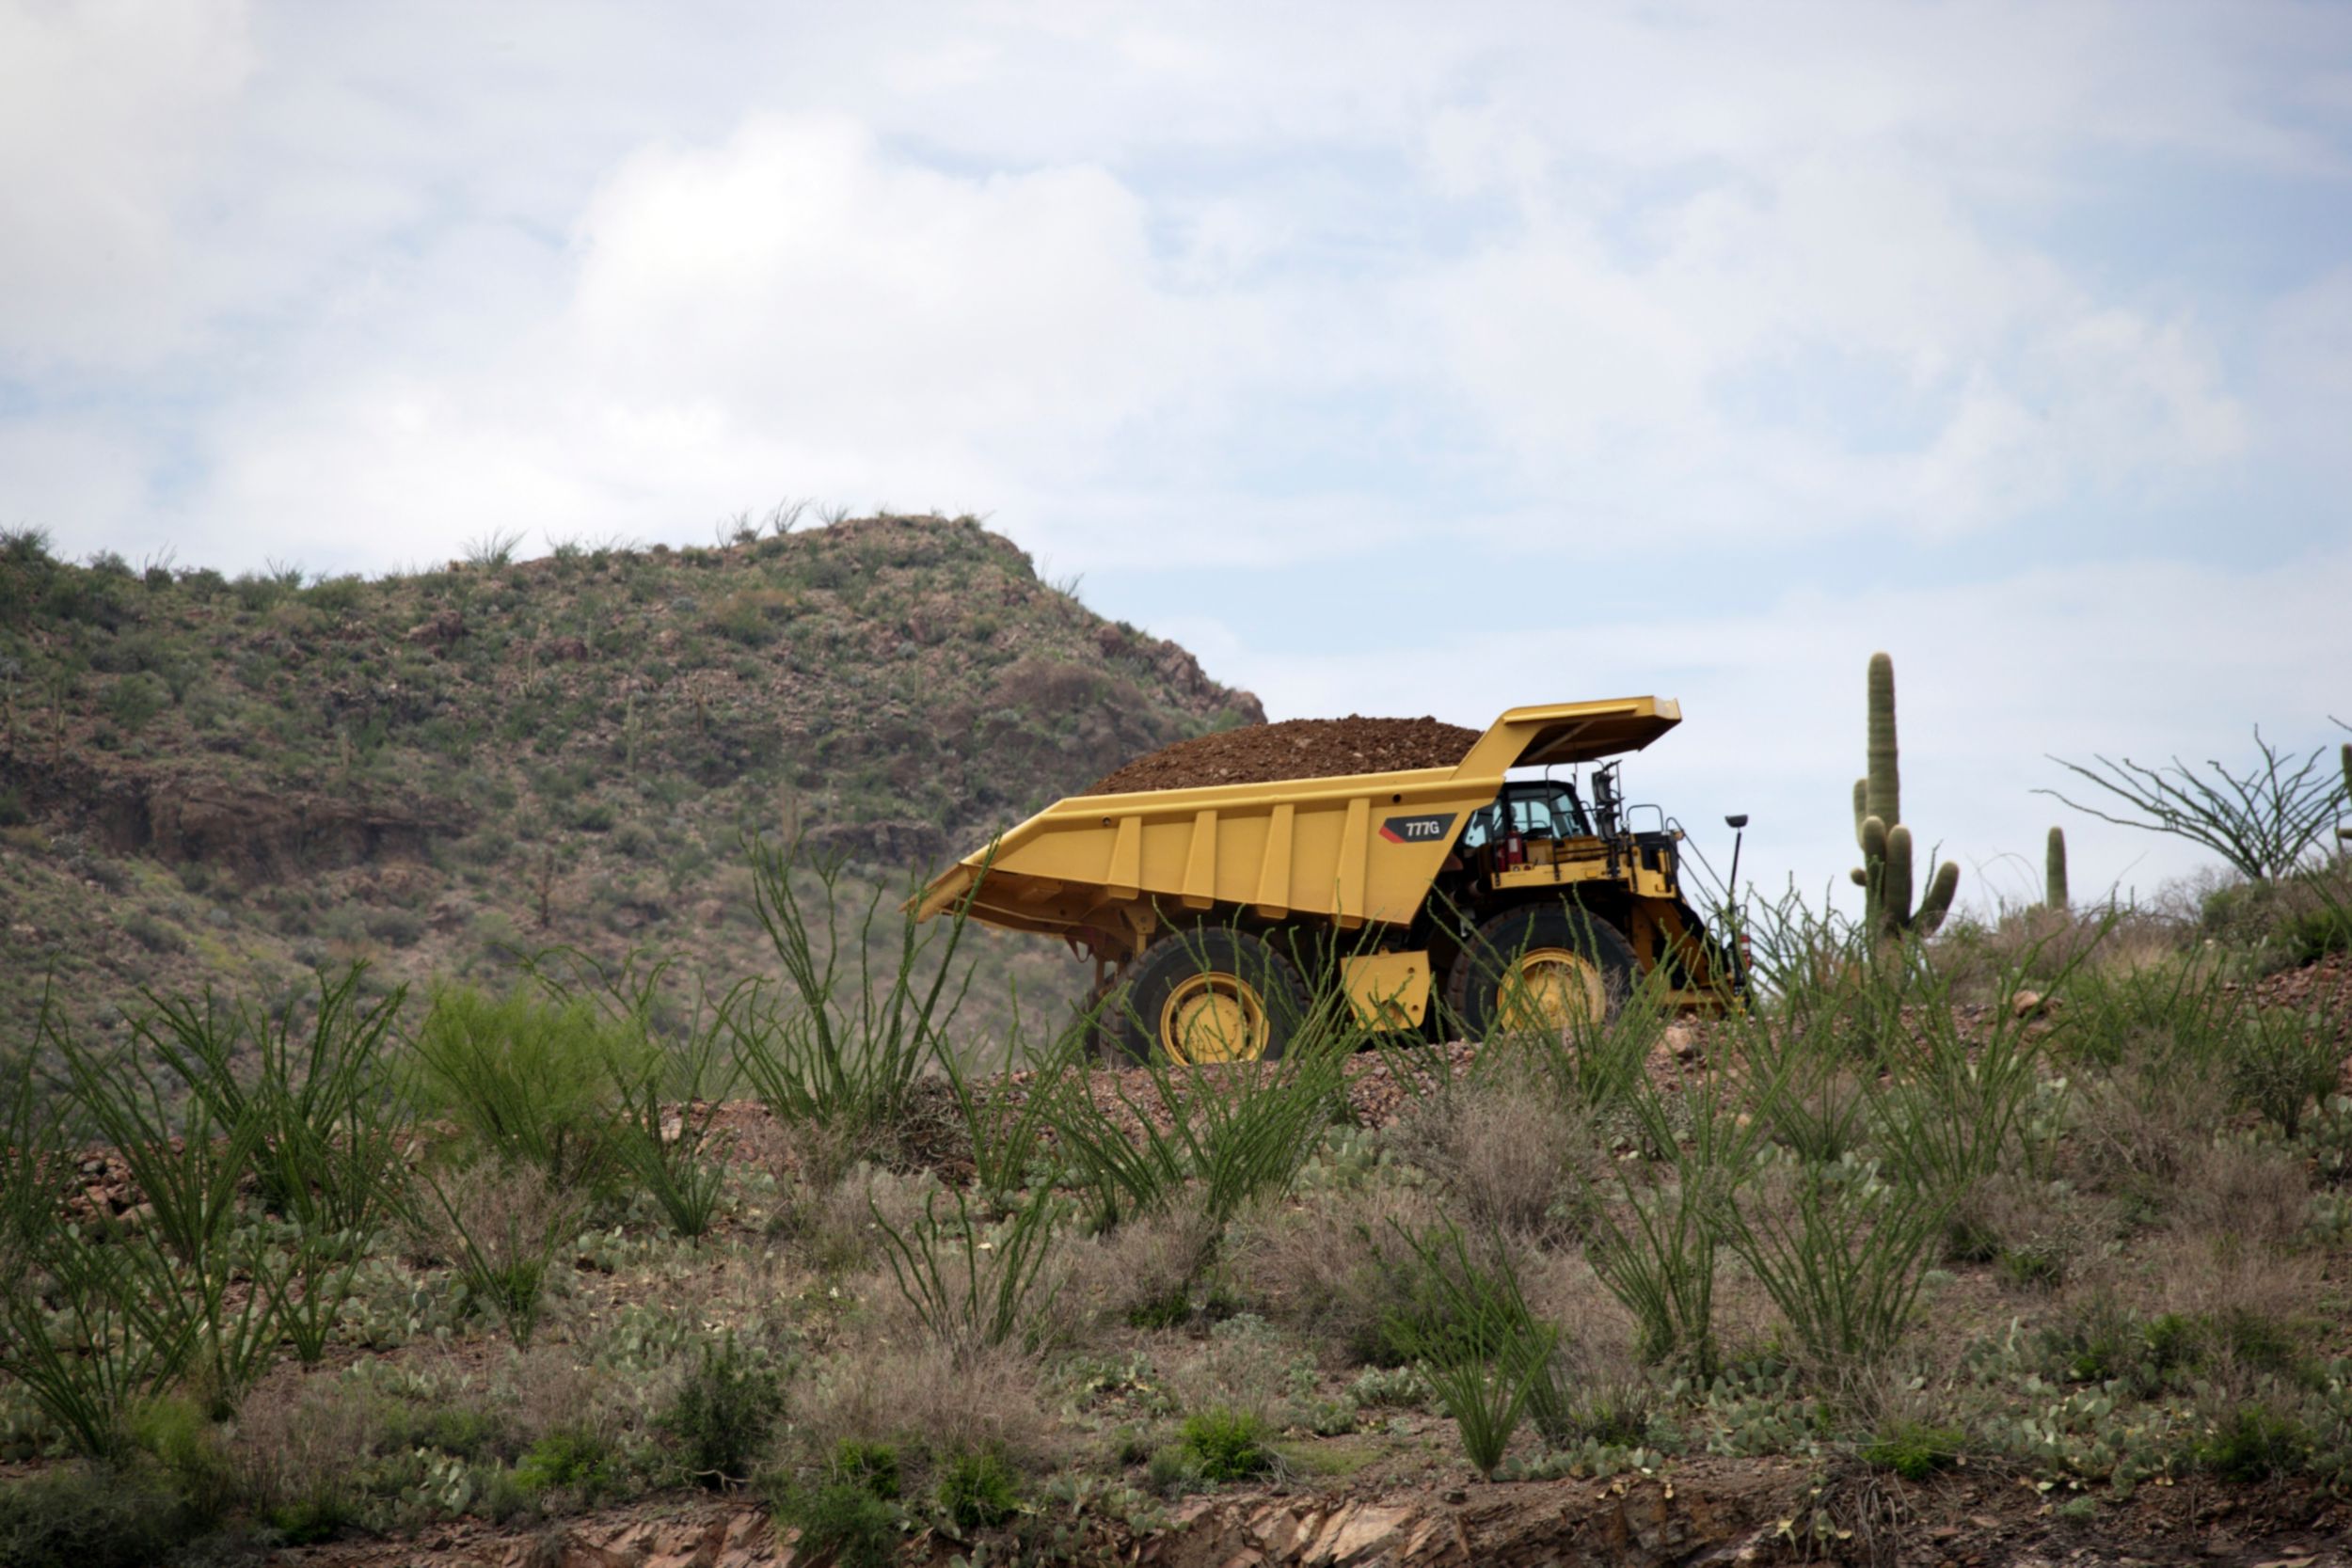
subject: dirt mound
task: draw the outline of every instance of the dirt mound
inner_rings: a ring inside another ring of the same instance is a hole
[[[1089,787],[1088,794],[1126,793],[1456,766],[1479,737],[1479,732],[1429,718],[1384,719],[1351,716],[1343,719],[1285,721],[1219,732],[1181,742],[1132,761]]]

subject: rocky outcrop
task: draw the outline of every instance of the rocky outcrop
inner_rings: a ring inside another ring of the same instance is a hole
[[[265,791],[215,781],[196,782],[169,773],[104,768],[80,760],[51,768],[18,757],[0,759],[0,780],[19,788],[37,810],[71,819],[109,855],[143,854],[168,864],[198,862],[248,885],[283,879],[309,870],[425,859],[434,839],[465,831],[467,813],[451,802],[357,798],[323,790]]]

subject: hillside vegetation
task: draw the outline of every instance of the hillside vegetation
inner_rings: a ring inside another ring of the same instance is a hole
[[[508,951],[567,942],[607,957],[647,946],[729,978],[760,954],[740,837],[806,831],[813,850],[849,854],[869,879],[951,855],[1144,751],[1263,715],[1254,698],[1211,682],[1184,649],[1102,618],[1040,578],[1023,551],[968,518],[880,516],[796,531],[741,531],[721,548],[564,546],[528,562],[493,541],[443,569],[375,578],[308,578],[296,568],[229,578],[215,570],[56,562],[36,533],[0,538],[0,1028],[24,1039],[44,985],[74,1022],[112,1028],[137,988],[224,985],[262,997],[297,995],[316,969],[373,958],[371,984],[495,971]],[[1075,977],[1038,944],[979,944],[995,980],[1018,970],[1030,994],[1058,995]]]

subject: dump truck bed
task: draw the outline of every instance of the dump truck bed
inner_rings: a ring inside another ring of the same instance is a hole
[[[968,917],[998,927],[1060,936],[1107,958],[1131,953],[1155,927],[1158,909],[1243,908],[1262,919],[1316,916],[1344,928],[1412,920],[1469,815],[1494,800],[1511,768],[1581,763],[1641,750],[1680,721],[1677,704],[1647,696],[1514,708],[1502,715],[1455,767],[1068,798],[1041,811],[935,879],[921,896],[917,913],[925,919],[968,902]]]

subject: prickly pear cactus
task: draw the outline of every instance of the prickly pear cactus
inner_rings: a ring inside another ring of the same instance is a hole
[[[2054,826],[2049,830],[2045,853],[2045,906],[2051,910],[2063,911],[2071,907],[2068,883],[2066,846],[2062,827]]]
[[[1867,687],[1867,775],[1854,784],[1853,801],[1856,835],[1865,864],[1852,872],[1852,879],[1866,890],[1866,918],[1873,928],[1889,937],[1915,930],[1926,935],[1937,929],[1949,911],[1960,875],[1956,863],[1947,861],[1935,869],[1925,895],[1914,908],[1914,841],[1911,830],[1900,822],[1899,764],[1896,720],[1894,674],[1890,655],[1879,651],[1869,660]]]

